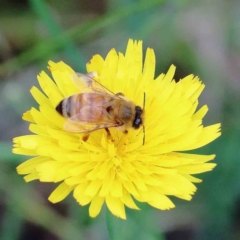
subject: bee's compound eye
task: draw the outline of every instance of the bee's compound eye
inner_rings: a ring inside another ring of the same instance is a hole
[[[135,125],[139,126],[141,123],[142,122],[140,118],[137,118],[135,122]]]
[[[135,108],[136,114],[135,112],[135,117],[133,123],[133,128],[137,129],[141,126],[142,122],[141,116],[143,111],[142,110],[139,106],[136,106]]]

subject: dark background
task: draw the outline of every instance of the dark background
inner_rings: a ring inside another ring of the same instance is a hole
[[[197,186],[198,190],[190,203],[172,198],[177,207],[170,211],[159,211],[142,204],[142,211],[128,211],[128,219],[127,226],[124,230],[127,237],[123,238],[119,232],[119,239],[164,240],[188,240],[240,240],[240,159],[238,150],[240,149],[240,113],[239,109],[240,97],[240,0],[212,0],[192,1],[184,0],[174,1],[148,0],[144,1],[130,0],[68,0],[49,1],[37,0],[0,0],[0,201],[0,240],[7,240],[93,240],[108,240],[105,210],[95,219],[89,219],[87,207],[81,208],[70,195],[64,202],[53,205],[47,201],[47,197],[56,186],[53,184],[33,182],[27,184],[16,174],[15,167],[28,157],[11,155],[12,137],[28,134],[28,124],[21,120],[22,113],[36,105],[29,92],[30,86],[37,85],[36,76],[41,70],[45,70],[49,59],[56,61],[62,60],[78,71],[85,72],[85,65],[92,55],[98,53],[104,57],[113,46],[119,51],[124,51],[129,38],[143,40],[144,48],[151,47],[155,50],[157,61],[156,76],[168,69],[171,63],[177,66],[176,80],[192,73],[199,76],[206,86],[200,100],[200,105],[208,104],[210,110],[203,124],[222,123],[222,136],[213,143],[195,152],[204,154],[217,153],[215,161],[218,165],[213,171],[199,176],[205,181]]]

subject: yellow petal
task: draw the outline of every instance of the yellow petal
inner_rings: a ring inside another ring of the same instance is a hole
[[[102,197],[96,197],[92,199],[89,209],[89,213],[90,217],[94,218],[95,217],[100,213],[102,206],[104,202],[104,198]]]
[[[30,109],[29,111],[27,111],[23,114],[22,119],[29,122],[34,122],[34,120],[31,114],[31,113]]]
[[[126,191],[124,191],[123,198],[122,196],[121,200],[127,207],[132,208],[130,209],[140,210],[133,200],[130,194]]]
[[[33,173],[26,175],[24,178],[25,181],[28,182],[39,179],[39,177],[38,173],[33,172]]]
[[[206,114],[208,111],[208,107],[205,105],[202,107],[194,114],[192,119],[195,120],[199,119],[203,119],[203,118]]]
[[[149,48],[148,47],[146,54],[144,65],[143,72],[143,77],[149,81],[149,80],[154,79],[155,69],[155,55],[153,49]]]
[[[96,71],[99,76],[100,76],[102,71],[102,67],[104,63],[104,61],[102,57],[100,55],[96,54],[96,56],[95,54],[89,62],[88,62],[86,66],[88,73]]]
[[[16,168],[19,175],[20,174],[28,174],[35,171],[36,166],[49,160],[47,159],[49,158],[39,156],[39,157],[32,158],[22,163]]]
[[[126,219],[126,215],[124,205],[122,201],[118,198],[112,197],[111,195],[107,195],[106,198],[106,203],[108,208],[111,212],[114,215],[125,220]]]
[[[42,103],[50,104],[49,100],[39,89],[34,86],[33,86],[30,91],[32,95],[39,105],[44,104]]]
[[[196,174],[208,171],[210,171],[217,165],[213,163],[205,163],[203,164],[189,165],[181,166],[177,167],[177,168],[180,173],[187,174]]]
[[[50,202],[55,203],[59,202],[66,198],[70,193],[73,189],[73,187],[71,186],[69,186],[64,182],[60,184],[51,194],[48,199]]]
[[[84,206],[88,204],[92,201],[93,198],[90,196],[84,195],[83,193],[88,185],[88,183],[82,183],[75,187],[73,195],[76,200],[80,205]]]
[[[56,110],[52,108],[48,105],[44,104],[40,106],[40,110],[43,115],[49,122],[53,124],[57,127],[62,129],[64,124],[66,120],[55,111]]]
[[[152,190],[150,194],[151,194],[151,200],[147,203],[150,205],[158,209],[163,210],[168,210],[175,207],[175,206],[170,199],[166,196],[153,190]]]

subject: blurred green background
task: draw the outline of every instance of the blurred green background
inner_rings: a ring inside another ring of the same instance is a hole
[[[28,124],[21,120],[22,113],[36,105],[29,92],[30,87],[37,84],[36,76],[41,69],[45,70],[49,59],[56,61],[62,60],[78,71],[85,72],[85,64],[96,52],[104,56],[113,47],[120,51],[124,51],[129,38],[143,40],[144,48],[151,47],[155,50],[157,61],[156,75],[166,72],[171,63],[177,65],[176,80],[191,73],[198,75],[207,86],[200,100],[200,105],[208,104],[210,110],[204,122],[207,125],[218,122],[222,122],[222,136],[213,143],[197,151],[204,154],[216,153],[217,168],[213,172],[202,174],[203,183],[197,185],[198,190],[190,203],[172,198],[177,207],[170,211],[159,211],[143,205],[141,212],[127,211],[128,220],[124,225],[124,231],[117,232],[115,239],[164,240],[240,240],[240,159],[238,151],[240,147],[240,25],[240,0],[208,0],[196,1],[180,0],[176,1],[152,0],[68,0],[49,1],[37,0],[0,0],[0,17],[0,197],[0,240],[109,240],[106,224],[105,210],[95,219],[89,219],[87,207],[79,207],[71,195],[61,203],[53,205],[47,201],[47,197],[56,186],[52,184],[34,182],[26,184],[22,178],[16,174],[16,166],[28,157],[11,155],[12,137],[28,134]],[[117,220],[114,224],[119,227],[122,223]]]

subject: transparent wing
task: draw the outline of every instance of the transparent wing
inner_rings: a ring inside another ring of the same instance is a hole
[[[100,83],[91,78],[97,75],[93,72],[87,75],[80,73],[73,73],[71,77],[74,83],[78,89],[82,92],[94,92],[103,94],[104,93],[115,97],[119,99],[119,96],[114,94],[114,93],[109,90]]]
[[[92,122],[96,123],[101,121],[106,122],[113,122],[111,115],[103,108],[100,106],[89,106],[89,105],[81,108],[78,113],[73,116],[67,119],[71,122]]]
[[[119,126],[119,124],[107,122],[108,123],[100,122],[96,123],[82,122],[71,122],[67,121],[64,125],[64,129],[69,132],[81,133],[85,133],[94,131],[100,129],[106,128],[117,127]]]
[[[81,95],[83,100],[87,102],[90,106],[94,107],[98,107],[107,108],[107,107],[112,105],[113,104],[113,100],[116,101],[113,96],[107,95],[100,93],[82,93]]]
[[[124,124],[120,123],[117,123],[105,109],[98,107],[88,106],[84,106],[86,107],[81,108],[78,114],[75,115],[67,119],[67,120],[64,125],[64,129],[67,131],[72,132],[76,132],[80,133],[89,132],[104,128],[118,127]]]

